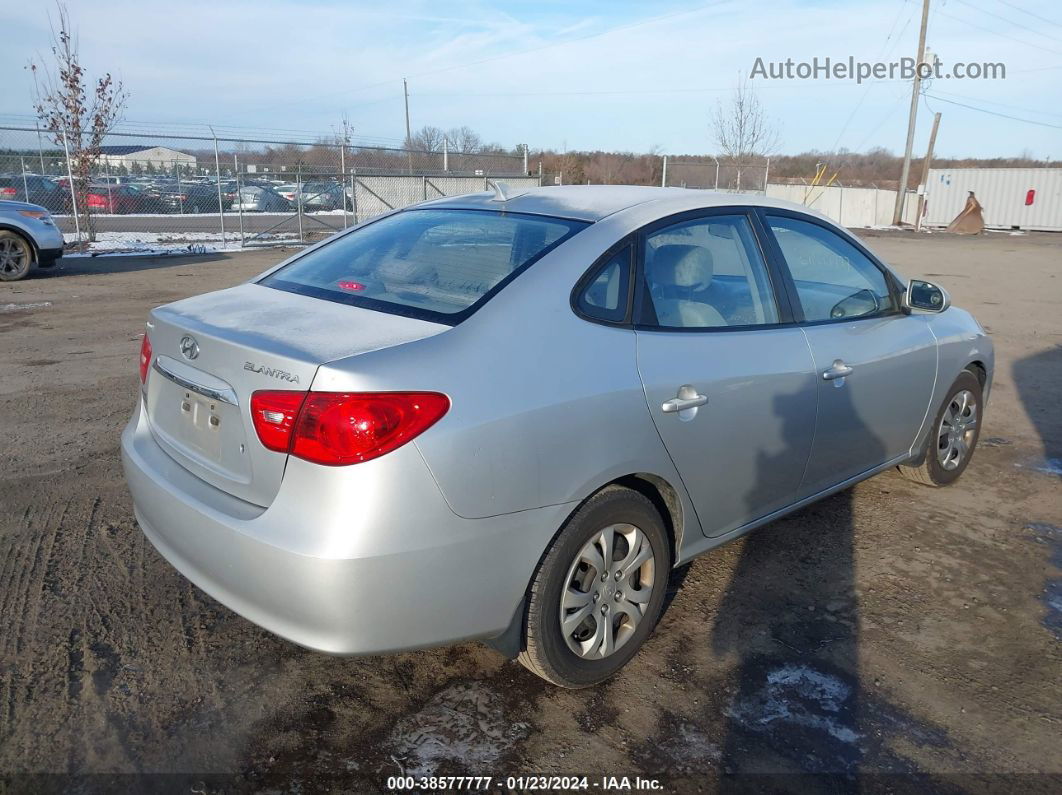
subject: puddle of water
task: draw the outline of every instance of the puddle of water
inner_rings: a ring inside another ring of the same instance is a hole
[[[403,765],[405,774],[417,777],[432,775],[443,762],[454,762],[471,771],[492,769],[505,753],[530,733],[529,724],[513,722],[506,716],[502,697],[485,683],[475,681],[452,685],[439,692],[418,711],[404,718],[396,724],[389,737],[392,756]]]
[[[1062,459],[1051,457],[1035,460],[1023,463],[1016,463],[1015,466],[1030,469],[1047,474],[1062,477]]]

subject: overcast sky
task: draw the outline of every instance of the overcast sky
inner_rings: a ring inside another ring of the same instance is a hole
[[[204,123],[233,127],[329,133],[346,114],[359,137],[395,143],[404,135],[402,76],[409,77],[412,125],[470,126],[490,141],[554,148],[709,153],[716,149],[710,130],[711,109],[760,56],[766,61],[833,59],[888,60],[915,53],[921,3],[914,0],[724,0],[717,2],[583,2],[556,0],[505,2],[305,2],[298,0],[191,0],[161,3],[148,0],[73,0],[68,3],[89,74],[112,70],[131,92],[126,118],[139,126]],[[935,80],[920,108],[916,151],[924,148],[933,109],[944,113],[936,151],[941,155],[1062,157],[1062,7],[1053,0],[934,0],[927,44],[945,63],[992,61],[1006,64],[1006,80]],[[911,85],[896,80],[863,84],[822,80],[754,81],[760,98],[780,130],[780,151],[882,146],[902,152]],[[28,60],[48,51],[50,3],[5,1],[0,112],[7,121],[32,113]],[[975,106],[998,116],[944,102]]]

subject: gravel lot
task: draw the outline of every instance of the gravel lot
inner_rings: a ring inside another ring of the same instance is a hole
[[[868,232],[869,243],[906,274],[940,282],[991,331],[997,347],[997,377],[977,455],[963,479],[949,490],[928,490],[888,472],[701,558],[674,578],[683,582],[653,638],[623,674],[596,689],[568,692],[552,688],[479,644],[378,658],[340,659],[305,651],[252,626],[187,583],[141,538],[121,476],[117,441],[137,392],[136,359],[145,312],[155,305],[240,282],[288,254],[275,250],[199,258],[88,258],[22,283],[0,285],[0,789],[69,788],[68,778],[28,778],[21,774],[79,774],[86,786],[147,787],[127,774],[175,774],[151,786],[239,789],[380,791],[398,773],[570,774],[654,776],[670,791],[765,785],[802,791],[861,783],[866,788],[1059,791],[1062,776],[1062,236],[990,234],[979,238]],[[834,773],[837,779],[742,778],[734,774]]]

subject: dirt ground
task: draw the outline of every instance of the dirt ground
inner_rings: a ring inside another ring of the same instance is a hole
[[[1062,266],[1062,236],[990,234],[981,238],[866,232],[870,244],[907,275],[939,281],[991,331],[998,352],[995,385],[976,457],[958,485],[934,491],[886,473],[702,557],[674,578],[681,587],[648,645],[621,674],[601,687],[575,692],[556,689],[479,644],[377,658],[341,659],[305,651],[255,627],[191,586],[143,540],[120,471],[117,440],[137,394],[136,360],[144,316],[152,306],[241,281],[288,254],[275,250],[201,258],[81,260],[21,283],[0,286],[0,792],[59,789],[382,791],[395,774],[590,775],[590,790],[606,775],[654,778],[667,792],[771,787],[779,790],[900,789],[1059,791],[1062,786]],[[129,774],[172,774],[139,780]]]

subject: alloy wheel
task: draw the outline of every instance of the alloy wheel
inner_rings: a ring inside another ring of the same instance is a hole
[[[945,410],[938,431],[938,460],[942,468],[947,471],[952,471],[959,467],[968,455],[975,438],[978,419],[975,395],[969,390],[961,390],[954,395]]]
[[[19,239],[11,237],[0,238],[0,273],[10,276],[14,276],[24,273],[28,268],[31,261],[31,253],[28,245]]]

